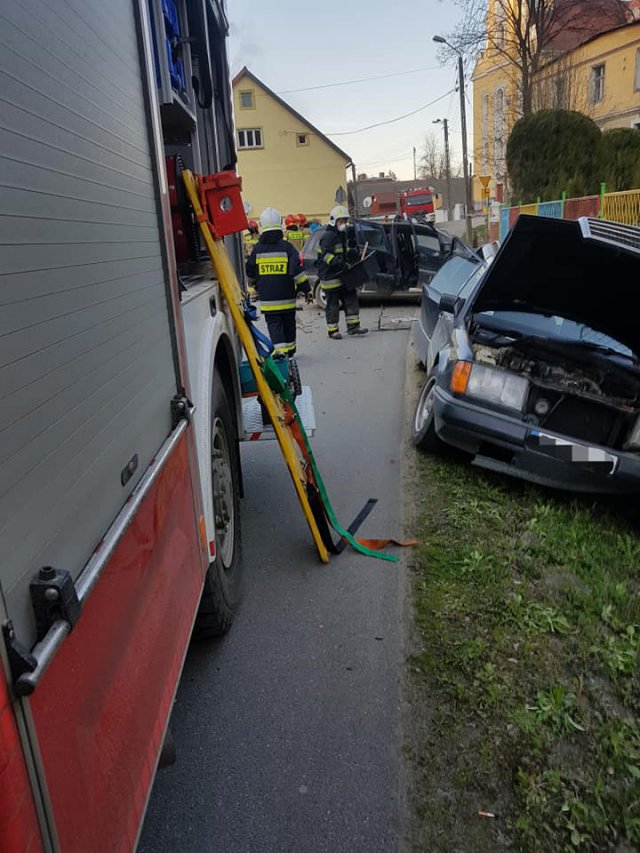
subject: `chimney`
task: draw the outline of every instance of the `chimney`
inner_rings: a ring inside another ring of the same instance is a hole
[[[360,173],[359,175],[358,173],[357,180],[359,181],[363,181],[367,180],[367,174],[365,173]]]
[[[379,178],[382,179],[385,177],[385,173],[384,172],[380,172],[378,175]]]

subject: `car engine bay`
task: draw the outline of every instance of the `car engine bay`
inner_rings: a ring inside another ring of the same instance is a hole
[[[616,364],[607,358],[588,350],[582,352],[571,346],[563,347],[561,343],[527,339],[502,345],[475,342],[473,346],[475,362],[511,372],[527,379],[531,383],[522,416],[525,422],[576,438],[617,449],[640,449],[627,446],[640,412],[640,375]]]

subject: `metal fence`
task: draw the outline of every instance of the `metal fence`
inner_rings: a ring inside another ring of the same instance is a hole
[[[605,194],[603,198],[602,211],[602,218],[607,220],[629,225],[637,226],[640,225],[640,190],[633,191]]]
[[[559,219],[563,217],[563,201],[551,201],[549,202],[542,202],[537,205],[537,215],[553,218],[557,218]]]
[[[509,207],[503,207],[500,211],[500,241],[503,241],[520,214],[537,215],[554,218],[575,219],[585,216],[600,218],[629,225],[640,226],[640,189],[625,192],[609,193],[574,199],[566,199]]]

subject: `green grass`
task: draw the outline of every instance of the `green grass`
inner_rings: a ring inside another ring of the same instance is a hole
[[[562,497],[513,481],[490,476],[457,461],[419,456],[418,471],[421,510],[416,523],[419,545],[414,562],[414,610],[418,650],[409,660],[416,715],[425,714],[425,724],[412,749],[417,776],[416,810],[419,823],[414,846],[420,850],[490,851],[504,846],[523,851],[640,850],[640,679],[638,673],[640,646],[640,545],[633,527],[614,504]],[[495,820],[478,816],[479,810],[499,815]]]

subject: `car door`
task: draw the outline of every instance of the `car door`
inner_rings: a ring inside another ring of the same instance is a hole
[[[415,248],[414,227],[410,222],[393,222],[392,227],[396,256],[396,288],[404,290],[414,287],[419,283],[419,270],[417,253]]]
[[[418,280],[421,284],[430,282],[444,263],[448,256],[444,242],[436,229],[427,225],[413,225],[413,231],[414,247],[417,260],[417,268]]]
[[[382,223],[358,220],[354,223],[357,242],[361,255],[366,252],[365,267],[368,279],[372,283],[377,282],[380,274],[385,277],[390,274],[394,277],[391,281],[395,282],[395,258],[391,248],[389,235]]]

